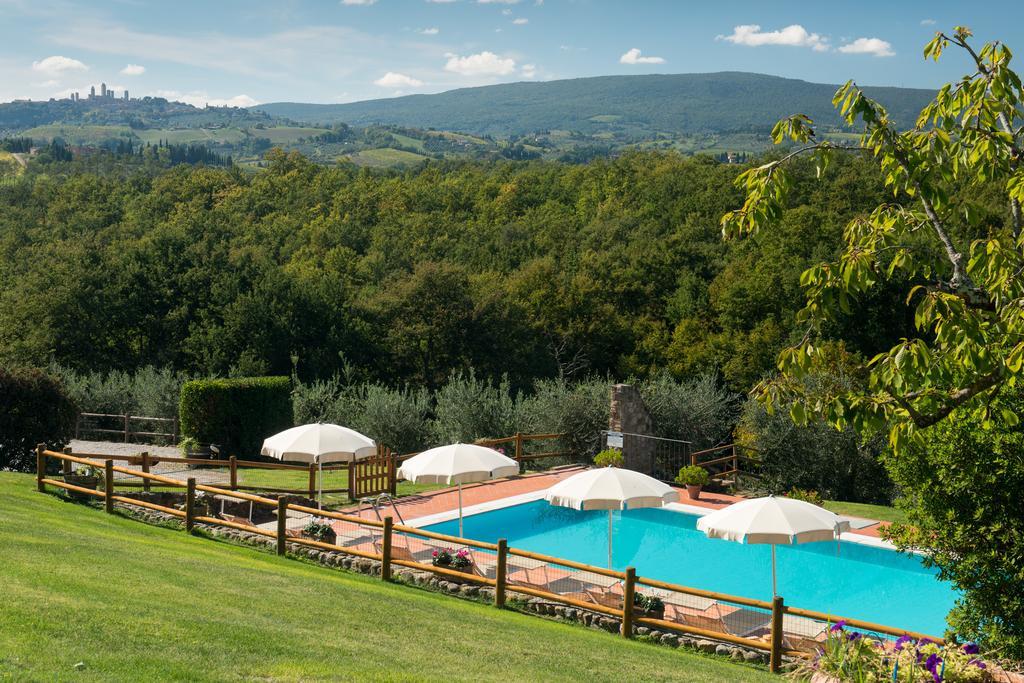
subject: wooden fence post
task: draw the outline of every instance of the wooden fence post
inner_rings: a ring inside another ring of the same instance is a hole
[[[277,546],[277,554],[282,557],[286,552],[286,544],[287,536],[286,531],[288,503],[284,497],[278,499],[277,518],[277,534],[276,538]]]
[[[388,460],[389,494],[395,496],[397,492],[397,478],[396,455],[389,447],[386,451],[387,452]]]
[[[355,486],[354,482],[355,462],[349,462],[347,465],[348,497],[350,501],[355,501]]]
[[[627,567],[625,571],[625,577],[623,595],[623,604],[621,628],[621,635],[626,638],[632,638],[633,622],[633,614],[635,594],[635,590],[636,572],[634,567]]]
[[[693,466],[697,466],[697,462],[698,458],[697,458],[696,454],[691,453],[690,456],[690,465]]]
[[[150,470],[149,454],[145,451],[141,453],[142,463],[142,471],[148,474]],[[143,478],[143,490],[147,492],[151,490],[150,480],[146,478]]]
[[[124,418],[124,443],[129,443],[130,423],[130,415],[125,413]]]
[[[521,433],[517,432],[515,435],[515,460],[521,464],[523,454],[522,450],[522,446],[523,442]]]
[[[107,513],[113,513],[113,496],[114,492],[113,461],[109,459],[105,461],[105,478],[104,482],[105,504],[105,509]]]
[[[44,452],[46,448],[45,444],[40,443],[36,445],[37,465],[37,489],[41,492],[45,492],[45,485],[42,480],[45,478],[46,458]]]
[[[391,580],[392,539],[393,533],[393,518],[387,515],[383,520],[382,558],[381,573],[382,580],[387,581]]]
[[[774,596],[772,603],[771,628],[770,634],[771,640],[770,663],[770,672],[775,673],[780,672],[782,661],[783,625],[783,617],[785,610],[784,602],[782,596]]]
[[[186,518],[186,533],[192,533],[195,525],[195,506],[196,480],[193,476],[187,479],[186,502],[185,510]]]
[[[309,477],[308,482],[309,498],[313,499],[316,498],[316,486],[317,468],[316,463],[309,463]]]
[[[236,456],[232,455],[229,458],[229,462],[230,490],[237,490],[237,461]]]
[[[62,472],[65,476],[71,474],[72,474],[72,463],[66,459],[61,461],[62,468]],[[73,452],[71,446],[67,446],[63,449],[63,453],[70,456]]]
[[[507,552],[507,541],[504,537],[497,540],[497,558],[494,601],[495,606],[500,608],[504,607],[506,598]]]

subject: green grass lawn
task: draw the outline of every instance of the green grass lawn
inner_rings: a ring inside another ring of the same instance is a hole
[[[241,485],[288,489],[307,490],[309,481],[308,472],[295,470],[253,469],[239,467],[238,472],[238,480]],[[347,488],[348,478],[346,470],[329,470],[324,472],[323,489]],[[399,481],[396,490],[396,496],[410,495],[446,487],[442,485],[426,484],[415,484],[405,481]],[[349,501],[346,493],[324,495],[324,504],[328,506],[347,505]]]
[[[36,492],[32,475],[0,473],[0,583],[3,587],[0,615],[0,679],[110,681],[188,680],[366,680],[389,681],[452,680],[767,681],[773,678],[764,670],[680,650],[629,641],[607,634],[326,568],[143,523]]]
[[[903,511],[893,507],[878,505],[837,501],[826,501],[824,507],[835,513],[888,522],[907,522],[906,516]]]
[[[236,128],[216,128],[212,129],[200,128],[167,129],[161,128],[134,130],[136,136],[144,142],[155,144],[162,140],[167,143],[176,144],[205,143],[223,143],[234,144],[242,141],[245,137],[244,133]]]

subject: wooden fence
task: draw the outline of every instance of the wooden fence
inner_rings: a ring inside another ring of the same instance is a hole
[[[173,444],[178,442],[179,436],[178,419],[121,414],[78,413],[76,420],[75,438],[80,440],[82,433],[91,434],[117,435],[125,443],[130,443],[141,437],[148,439],[161,439]],[[153,423],[169,426],[170,432],[136,430],[132,428],[133,423]],[[107,424],[103,428],[97,424]],[[112,428],[113,424],[117,424],[117,428]]]
[[[502,449],[507,446],[511,448],[511,452],[505,454],[522,464],[550,458],[565,457],[572,455],[569,451],[560,450],[552,451],[541,451],[527,452],[527,447],[534,442],[558,440],[565,435],[560,433],[544,434],[522,434],[517,432],[514,436],[494,439],[481,439],[474,442],[478,445]]]
[[[391,516],[379,521],[313,508],[230,489],[196,483],[194,478],[182,481],[114,465],[114,459],[97,460],[51,451],[41,444],[37,447],[37,487],[42,493],[49,486],[103,499],[107,513],[112,513],[116,502],[162,512],[184,520],[186,531],[193,531],[196,523],[217,525],[250,532],[274,540],[277,554],[284,555],[290,543],[381,561],[381,579],[390,581],[395,566],[417,569],[494,588],[494,605],[503,607],[511,592],[617,619],[621,636],[631,639],[637,626],[673,631],[768,652],[772,672],[779,672],[783,655],[804,657],[811,653],[787,643],[786,620],[802,619],[825,626],[820,630],[827,633],[827,625],[843,619],[848,627],[890,636],[928,637],[941,644],[942,639],[859,620],[786,606],[781,596],[768,602],[702,590],[637,576],[632,566],[622,572],[510,547],[504,539],[491,543],[440,534],[404,525],[395,525]],[[637,612],[633,601],[639,586],[711,604],[732,606],[731,616],[743,609],[764,614],[763,627],[738,636],[714,627],[716,621],[688,622]],[[196,513],[196,491],[275,508],[277,516],[275,531]],[[348,543],[330,543],[288,534],[287,523],[289,511],[373,529],[373,534],[356,537]],[[114,472],[141,478],[152,484],[186,488],[184,510],[116,494]],[[103,491],[80,486],[46,477],[47,459],[61,460],[66,472],[74,462],[103,471]],[[458,545],[474,553],[473,572],[433,565],[425,558],[438,548],[435,543]],[[553,589],[559,581],[579,581],[579,577],[601,577],[606,585],[619,590],[602,593],[613,601],[586,600],[587,591],[567,594]],[[547,575],[543,583],[530,574],[541,570]]]
[[[690,453],[690,464],[703,467],[708,470],[712,480],[724,484],[734,484],[739,476],[758,476],[756,471],[758,460],[753,455],[756,451],[751,448],[737,444],[731,443],[700,451]]]

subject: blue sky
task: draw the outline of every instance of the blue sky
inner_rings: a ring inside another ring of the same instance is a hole
[[[252,104],[277,101],[341,102],[523,80],[545,80],[610,74],[677,73],[741,70],[836,84],[852,77],[862,84],[935,87],[964,73],[970,65],[952,52],[938,64],[923,61],[920,50],[936,29],[965,23],[980,41],[999,39],[1024,54],[1024,2],[999,0],[983,3],[902,1],[839,3],[560,0],[184,0],[157,3],[140,0],[95,0],[86,4],[60,0],[0,0],[0,99],[59,97],[104,81],[118,92],[127,87],[133,96],[160,95],[197,104]]]

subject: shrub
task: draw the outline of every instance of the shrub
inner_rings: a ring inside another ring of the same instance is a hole
[[[664,372],[640,384],[638,388],[654,422],[655,433],[662,437],[689,441],[695,450],[707,449],[728,442],[738,418],[740,410],[739,396],[730,391],[712,375],[703,375],[691,380],[679,381]]]
[[[81,373],[53,363],[48,371],[60,379],[69,395],[82,412],[117,414],[172,418],[178,414],[178,404],[182,385],[189,377],[170,368],[142,367],[131,373],[122,371]]]
[[[195,438],[199,443],[215,443],[222,446],[222,455],[252,456],[258,453],[263,439],[290,426],[292,422],[292,409],[290,380],[286,377],[259,377],[253,378],[197,380],[188,381],[182,386],[180,404],[180,420],[182,436]]]
[[[327,422],[343,425],[361,432],[400,453],[422,450],[431,440],[430,418],[431,412],[430,394],[424,389],[401,388],[395,389],[378,384],[365,384],[347,385],[337,376],[328,380],[319,380],[307,384],[296,381],[293,396],[295,424]]]
[[[841,431],[822,421],[814,421],[803,427],[795,426],[785,410],[770,414],[755,400],[751,399],[746,405],[739,433],[743,435],[739,440],[758,451],[760,482],[768,493],[782,495],[794,488],[814,490],[827,499],[857,502],[890,504],[896,490],[879,459],[886,448],[884,437],[877,436],[864,441],[851,427]]]
[[[614,449],[608,449],[598,453],[594,458],[594,464],[598,467],[623,467],[624,459],[622,452]]]
[[[794,487],[784,495],[788,498],[803,501],[820,507],[824,505],[824,499],[817,491],[797,488]]]
[[[37,444],[44,443],[51,449],[59,449],[66,445],[73,436],[76,417],[76,406],[66,394],[60,382],[39,370],[0,370],[0,470],[32,471],[35,467],[34,451]]]
[[[431,426],[435,442],[440,444],[457,443],[471,443],[482,438],[498,438],[515,433],[518,420],[518,406],[506,377],[498,384],[476,378],[475,372],[453,374],[448,382],[436,393],[435,417]]]
[[[680,469],[675,481],[680,484],[692,486],[703,486],[707,484],[710,478],[707,470],[699,466],[690,465]]]
[[[888,537],[902,550],[924,550],[924,563],[938,568],[940,579],[951,581],[961,595],[948,620],[958,638],[977,641],[985,650],[997,650],[1004,656],[1024,661],[1024,518],[1021,497],[1024,483],[1024,426],[1017,417],[1024,412],[1024,390],[1003,390],[1004,412],[994,411],[990,417],[971,411],[954,411],[948,418],[924,432],[924,439],[896,457],[887,456],[887,465],[902,494],[900,505],[907,513],[907,522],[888,526]]]
[[[568,383],[564,379],[544,380],[535,383],[533,394],[522,399],[519,406],[519,431],[526,433],[559,433],[565,435],[560,439],[559,450],[570,452],[570,458],[577,462],[588,462],[600,449],[600,433],[609,426],[609,381],[601,378],[591,378],[575,383]]]

